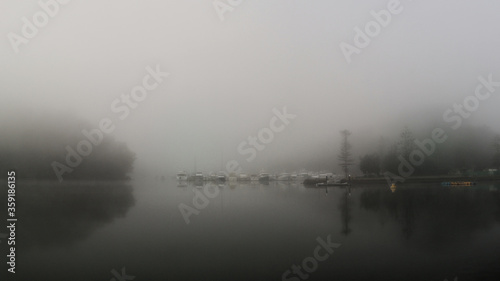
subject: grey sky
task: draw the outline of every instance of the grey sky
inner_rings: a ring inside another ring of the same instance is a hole
[[[380,134],[400,131],[408,118],[426,118],[430,109],[441,113],[474,92],[479,76],[493,74],[494,81],[500,81],[500,17],[500,3],[495,1],[401,1],[402,12],[393,16],[387,27],[347,63],[339,45],[342,41],[353,45],[356,25],[362,29],[373,18],[369,11],[385,9],[390,1],[249,1],[244,1],[220,20],[211,1],[129,1],[70,1],[27,43],[19,46],[19,54],[15,53],[7,36],[11,32],[21,35],[22,17],[30,19],[41,9],[36,1],[3,0],[0,4],[0,35],[0,91],[3,111],[11,112],[8,119],[32,110],[71,112],[96,124],[101,118],[109,116],[115,120],[117,138],[126,142],[138,155],[138,163],[158,165],[160,170],[192,169],[195,156],[201,170],[219,169],[221,152],[225,161],[234,159],[243,164],[246,157],[238,154],[237,145],[269,124],[273,108],[286,109],[297,116],[252,163],[254,169],[276,164],[286,170],[286,161],[301,161],[305,155],[318,155],[318,150],[336,154],[340,129],[349,128],[355,134],[377,138]],[[171,75],[122,122],[110,108],[111,102],[141,83],[146,66],[157,66]],[[467,122],[488,125],[498,130],[500,96],[494,95],[482,104]]]

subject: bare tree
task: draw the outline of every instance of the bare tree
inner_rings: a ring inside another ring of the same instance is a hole
[[[352,133],[348,130],[342,130],[340,132],[342,136],[342,141],[339,156],[338,154],[338,159],[340,162],[340,166],[341,166],[346,178],[348,178],[349,172],[349,168],[353,163],[352,155],[351,150],[352,147],[348,139],[348,138],[351,134]]]

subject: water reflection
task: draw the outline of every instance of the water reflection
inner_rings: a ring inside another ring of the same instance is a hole
[[[489,229],[500,221],[500,193],[496,192],[496,188],[492,189],[490,185],[480,185],[472,187],[450,187],[429,185],[416,187],[409,186],[399,187],[394,191],[384,188],[365,188],[360,196],[360,204],[363,209],[378,213],[381,223],[389,219],[395,221],[400,227],[401,233],[406,239],[416,242],[419,246],[437,248],[447,247],[467,240],[472,235],[480,230]]]
[[[289,188],[303,188],[302,184],[295,182],[278,181],[268,182],[259,182],[249,181],[243,182],[233,181],[229,181],[221,183],[209,181],[177,181],[175,185],[179,188],[194,187],[202,188],[200,187],[210,187],[214,186],[223,187],[229,187],[229,189],[234,190],[237,188],[259,188],[266,187],[279,188],[285,190]],[[326,188],[326,194],[328,191]]]
[[[180,182],[178,182],[177,187],[183,188],[181,187],[187,187],[188,185],[188,183],[184,181]]]
[[[341,197],[339,199],[339,209],[341,214],[341,218],[342,228],[341,233],[344,235],[348,235],[351,233],[351,229],[349,225],[350,222],[352,217],[351,214],[352,204],[351,191],[351,187],[347,186]]]
[[[112,182],[91,183],[87,182],[65,182],[61,184],[52,182],[26,182],[20,183],[17,196],[19,204],[18,212],[19,228],[18,232],[20,243],[19,250],[25,251],[34,247],[43,248],[48,248],[62,246],[69,246],[88,237],[96,229],[110,223],[117,218],[124,217],[135,202],[132,192],[132,187],[126,183]]]
[[[333,256],[320,264],[308,280],[441,280],[458,275],[460,280],[466,280],[467,272],[500,275],[498,267],[500,200],[497,186],[480,186],[463,188],[420,185],[416,186],[399,185],[393,193],[388,186],[320,187],[305,187],[299,184],[272,182],[267,185],[231,182],[222,183],[206,182],[201,187],[189,182],[180,187],[176,181],[158,182],[153,180],[134,182],[134,194],[127,185],[72,184],[59,188],[46,184],[27,185],[21,192],[23,230],[18,232],[30,247],[52,247],[20,253],[20,263],[31,276],[21,280],[35,280],[37,276],[53,276],[55,271],[59,276],[49,280],[110,280],[110,270],[126,266],[127,272],[141,280],[279,280],[286,269],[312,255],[317,243],[315,238],[331,236],[331,242],[343,243]],[[179,203],[194,207],[195,192],[214,194],[217,187],[221,193],[207,200],[206,206],[190,217],[191,223],[187,225],[179,210]],[[124,219],[111,224],[116,218],[125,216],[135,203],[133,212]],[[60,246],[75,245],[61,250]]]

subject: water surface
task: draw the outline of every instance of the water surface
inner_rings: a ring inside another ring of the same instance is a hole
[[[470,187],[445,187],[427,184],[401,185],[393,192],[385,185],[354,186],[350,187],[309,188],[297,183],[287,183],[186,186],[173,181],[152,181],[143,180],[126,183],[92,182],[60,183],[52,182],[18,182],[18,212],[16,280],[109,280],[113,278],[112,269],[120,273],[124,267],[127,275],[135,276],[134,280],[386,280],[451,280],[456,276],[461,280],[500,280],[500,184],[488,183]],[[302,275],[290,273],[283,278],[283,274],[294,265],[301,265],[306,258],[314,256],[315,249],[319,246],[318,238],[342,244],[310,273],[303,271]],[[206,190],[220,192],[217,196],[208,199],[208,205],[197,214],[190,216],[188,225],[179,210],[180,203],[194,208],[193,198]],[[7,253],[6,243],[1,242],[2,253]],[[2,277],[6,271],[6,265],[2,264]]]

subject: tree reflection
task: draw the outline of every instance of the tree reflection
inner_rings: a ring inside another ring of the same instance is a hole
[[[20,182],[18,186],[17,201],[18,233],[20,250],[25,250],[35,247],[43,248],[61,246],[69,246],[88,237],[96,229],[110,223],[117,218],[124,217],[135,202],[132,192],[132,187],[126,183],[108,182],[87,183],[83,182],[71,182],[62,184],[50,182],[34,183],[28,183]]]
[[[341,213],[341,217],[342,227],[341,233],[346,236],[350,234],[351,230],[349,226],[349,224],[351,220],[351,211],[352,207],[351,194],[350,186],[348,186],[343,194],[340,198],[339,207]]]
[[[408,239],[412,239],[423,244],[433,247],[443,247],[459,241],[473,235],[476,231],[489,228],[500,221],[500,195],[496,190],[492,192],[484,186],[468,187],[457,187],[428,186],[424,187],[411,187],[399,188],[394,192],[386,188],[380,189],[365,189],[360,196],[361,208],[378,213],[382,219],[391,218],[401,226],[402,235]]]

